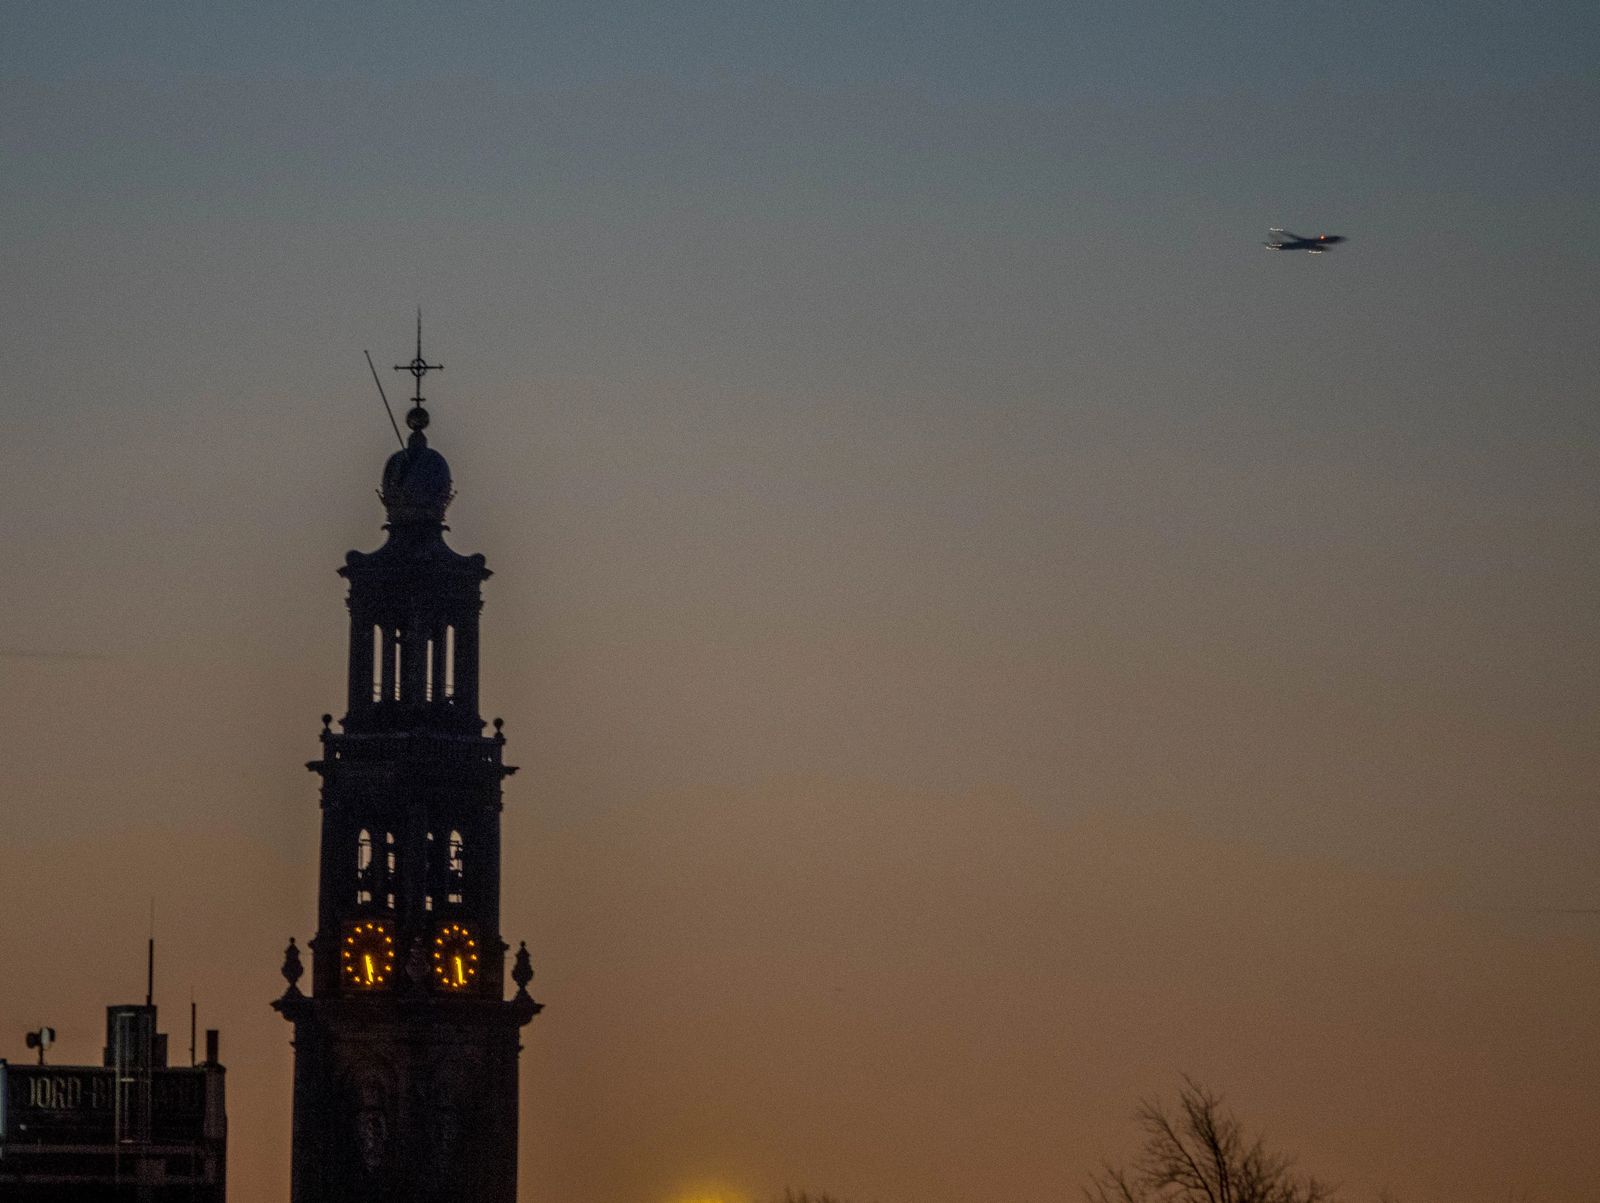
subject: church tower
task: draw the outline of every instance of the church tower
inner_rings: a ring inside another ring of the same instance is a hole
[[[437,366],[423,359],[419,321],[416,359],[397,368],[416,376],[409,439],[384,467],[380,497],[387,513],[387,542],[372,554],[350,551],[340,572],[349,585],[348,703],[338,731],[324,715],[321,757],[307,766],[321,777],[321,844],[317,931],[311,942],[311,992],[301,992],[301,951],[291,939],[282,970],[289,986],[273,1006],[294,1025],[292,1203],[515,1203],[520,1030],[541,1008],[526,991],[532,975],[525,944],[515,956],[513,997],[507,1000],[500,918],[502,781],[517,770],[504,762],[500,720],[486,736],[478,699],[480,586],[491,575],[481,554],[463,556],[446,545],[444,517],[453,493],[449,465],[427,442],[422,378]]]

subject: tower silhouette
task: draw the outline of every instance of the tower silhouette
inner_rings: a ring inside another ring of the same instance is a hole
[[[490,1203],[513,1203],[516,1189],[519,1031],[541,1008],[526,992],[532,973],[525,944],[515,957],[513,998],[506,998],[500,915],[502,781],[517,769],[504,763],[501,722],[486,736],[478,702],[480,585],[491,575],[481,554],[463,556],[446,545],[444,515],[453,495],[449,465],[424,435],[429,418],[420,389],[430,365],[422,356],[419,318],[417,356],[406,366],[418,383],[407,421],[411,436],[384,466],[380,496],[387,515],[387,542],[370,555],[351,550],[340,573],[349,584],[348,704],[338,732],[323,715],[322,757],[307,766],[321,777],[322,822],[317,930],[311,947],[311,994],[301,992],[301,952],[292,938],[282,966],[288,989],[272,1006],[294,1025],[292,1203]]]

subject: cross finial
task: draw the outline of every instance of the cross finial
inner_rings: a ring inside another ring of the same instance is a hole
[[[443,370],[444,365],[429,363],[423,358],[421,340],[421,312],[419,307],[417,313],[417,337],[415,358],[407,364],[395,365],[394,370],[408,372],[414,376],[416,384],[413,399],[414,406],[420,406],[425,399],[420,392],[422,378],[431,370]]]
[[[428,415],[423,406],[425,399],[421,393],[422,378],[430,371],[443,369],[444,365],[429,363],[423,358],[421,332],[421,313],[419,305],[417,312],[417,337],[415,358],[408,364],[395,365],[394,370],[408,372],[413,375],[415,382],[413,405],[407,416],[407,425],[414,433],[414,438],[421,435],[422,430],[428,425]]]

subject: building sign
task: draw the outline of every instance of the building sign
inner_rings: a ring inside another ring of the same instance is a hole
[[[205,1115],[205,1071],[199,1068],[157,1069],[126,1077],[119,1085],[114,1069],[91,1067],[18,1066],[0,1062],[0,1139],[8,1143],[113,1143],[147,1137],[164,1142],[202,1139]],[[150,1131],[140,1131],[148,1121]]]

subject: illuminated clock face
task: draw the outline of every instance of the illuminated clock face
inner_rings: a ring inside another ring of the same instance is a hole
[[[478,970],[478,946],[470,928],[460,923],[447,923],[436,931],[432,953],[433,970],[436,983],[447,990],[464,990],[475,982]]]
[[[393,937],[388,924],[380,921],[357,921],[346,928],[341,954],[342,971],[345,983],[362,991],[382,988],[393,973],[395,958]]]

